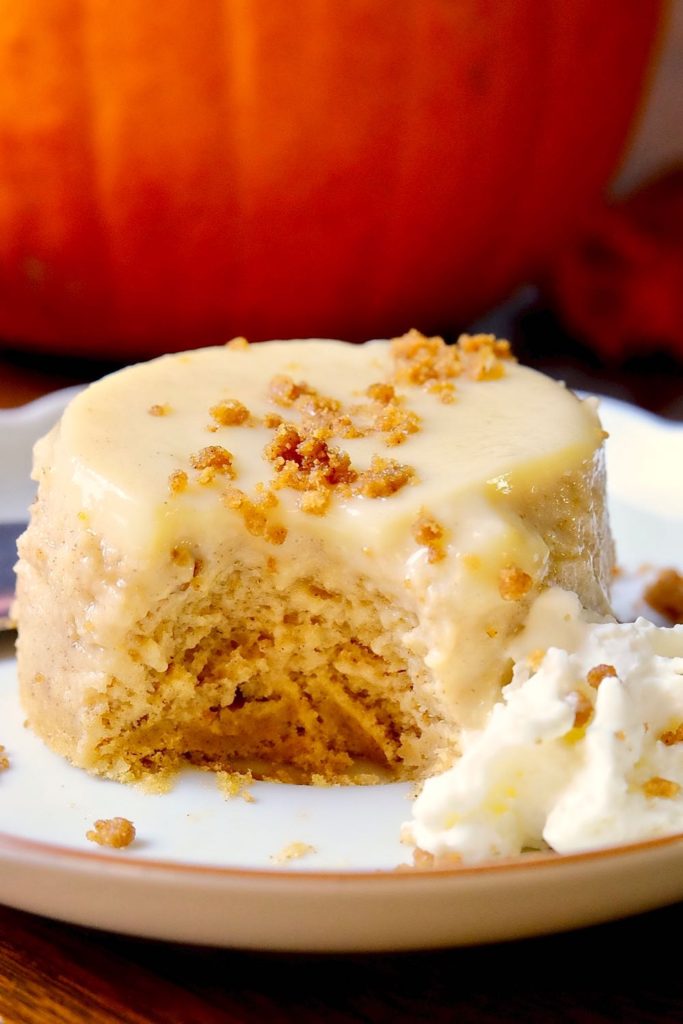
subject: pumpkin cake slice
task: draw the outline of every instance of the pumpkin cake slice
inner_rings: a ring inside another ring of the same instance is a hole
[[[511,358],[508,345],[488,336],[463,336],[455,346],[412,332],[402,338],[355,345],[330,340],[276,341],[249,345],[244,341],[155,359],[108,376],[79,394],[34,452],[38,488],[29,526],[19,543],[17,610],[20,693],[31,727],[56,751],[87,770],[125,781],[190,763],[233,772],[248,766],[259,777],[344,780],[362,760],[398,778],[423,778],[452,762],[461,729],[481,723],[507,677],[506,645],[523,624],[532,598],[551,583],[576,591],[585,607],[606,613],[613,554],[604,497],[603,434],[594,405]]]

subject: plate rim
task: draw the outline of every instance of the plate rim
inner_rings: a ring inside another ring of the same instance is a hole
[[[529,851],[518,856],[493,859],[481,863],[422,869],[408,864],[392,868],[332,870],[317,869],[289,870],[283,867],[265,868],[234,867],[158,859],[147,859],[127,854],[125,848],[118,853],[110,853],[73,847],[26,838],[0,831],[0,861],[13,859],[13,854],[27,854],[34,860],[47,855],[56,867],[55,858],[63,864],[86,864],[166,876],[174,874],[191,877],[208,876],[214,879],[276,881],[286,879],[300,884],[302,880],[343,883],[381,879],[385,882],[403,878],[424,880],[428,882],[446,878],[477,877],[524,872],[546,868],[554,870],[559,867],[630,856],[683,843],[683,831],[632,842],[594,848],[562,854],[551,851]]]

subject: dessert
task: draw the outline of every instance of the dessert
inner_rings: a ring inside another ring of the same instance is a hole
[[[591,622],[575,595],[550,587],[534,601],[526,627],[509,648],[515,664],[512,680],[491,712],[484,728],[462,735],[462,756],[450,769],[426,781],[413,807],[413,816],[405,835],[438,863],[456,856],[469,863],[546,848],[565,853],[678,833],[683,827],[683,626],[660,627],[642,618],[630,623]]]
[[[587,609],[606,614],[613,553],[605,505],[603,434],[593,402],[581,402],[561,385],[513,361],[507,345],[489,336],[462,337],[454,347],[412,332],[403,338],[354,345],[328,340],[247,342],[164,357],[105,377],[72,400],[59,425],[35,447],[35,473],[39,488],[28,529],[20,540],[16,610],[21,697],[30,725],[52,748],[86,770],[127,781],[190,763],[228,772],[253,771],[255,777],[344,780],[364,761],[398,778],[423,778],[453,763],[462,729],[480,726],[509,676],[508,643],[524,624],[534,597],[552,584],[573,591]]]

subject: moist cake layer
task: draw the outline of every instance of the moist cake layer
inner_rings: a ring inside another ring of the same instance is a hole
[[[35,474],[40,486],[18,565],[19,670],[22,698],[31,725],[53,748],[84,768],[126,780],[188,761],[230,770],[255,762],[265,776],[288,770],[305,777],[341,778],[360,757],[408,778],[429,774],[455,757],[460,727],[480,724],[506,678],[505,644],[523,624],[532,597],[552,582],[576,592],[586,607],[607,612],[612,550],[604,498],[603,436],[594,405],[508,357],[507,347],[488,336],[462,339],[457,347],[411,332],[406,338],[355,345],[328,340],[237,343],[157,359],[108,376],[74,398],[57,427],[35,447]]]

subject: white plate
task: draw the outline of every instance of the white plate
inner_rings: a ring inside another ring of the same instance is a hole
[[[223,798],[210,774],[188,771],[169,794],[157,795],[85,775],[51,753],[22,725],[11,646],[0,647],[0,739],[11,757],[11,769],[0,774],[0,902],[73,922],[144,936],[248,948],[319,951],[412,949],[487,942],[557,931],[623,916],[683,899],[683,836],[571,856],[536,855],[479,867],[424,873],[395,871],[397,865],[410,861],[410,852],[399,844],[399,827],[410,811],[407,786],[317,788],[257,783],[250,788],[255,802]],[[607,398],[602,403],[603,420],[611,436],[608,445],[611,508],[621,563],[634,570],[642,563],[683,566],[683,426],[671,424]],[[27,482],[31,445],[60,412],[71,392],[49,396],[25,408],[0,413],[0,522],[23,515],[33,489]],[[139,834],[133,848],[107,853],[84,839],[94,820],[118,815],[135,821]],[[291,842],[309,843],[315,851],[283,864],[273,859]],[[629,593],[627,575],[621,603],[638,612],[632,596],[642,590],[642,576]]]

